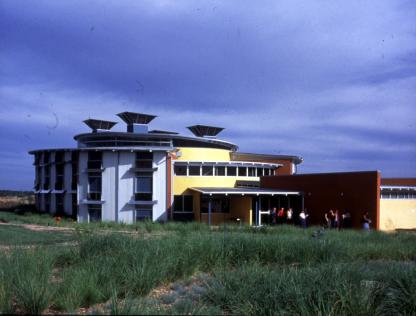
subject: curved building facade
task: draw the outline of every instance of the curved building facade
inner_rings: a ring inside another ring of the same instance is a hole
[[[260,222],[262,209],[267,209],[270,203],[281,204],[300,203],[299,192],[279,190],[265,190],[259,188],[259,177],[278,175],[290,175],[296,173],[296,167],[303,159],[297,156],[239,153],[237,145],[215,138],[222,128],[198,125],[188,127],[194,136],[184,136],[177,133],[157,130],[148,130],[148,125],[156,116],[138,113],[124,112],[117,115],[127,124],[127,132],[114,132],[110,130],[117,122],[88,119],[84,122],[93,130],[89,133],[79,134],[74,137],[77,143],[77,148],[44,149],[29,151],[33,156],[36,173],[34,189],[37,208],[42,212],[71,216],[80,222],[111,221],[130,223],[148,218],[154,221],[181,220],[193,220],[215,223],[237,220],[251,224]]]

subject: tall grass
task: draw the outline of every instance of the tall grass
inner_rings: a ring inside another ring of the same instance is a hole
[[[406,305],[407,310],[412,311],[415,283],[407,279],[415,276],[410,263],[399,267],[404,271],[402,275],[399,268],[392,270],[398,282],[389,281],[386,288],[383,279],[388,273],[381,277],[373,273],[377,262],[389,261],[396,268],[396,261],[412,262],[416,253],[416,235],[404,233],[392,234],[355,232],[326,232],[317,236],[313,229],[302,230],[291,227],[265,228],[257,229],[235,226],[223,226],[212,232],[206,225],[194,224],[143,224],[138,228],[149,231],[165,231],[170,233],[160,235],[156,238],[142,238],[140,234],[80,233],[77,246],[58,249],[18,251],[11,251],[10,255],[0,259],[0,276],[8,287],[0,288],[0,306],[3,311],[10,311],[10,302],[23,302],[18,307],[29,313],[39,313],[48,306],[63,311],[74,312],[80,307],[86,307],[111,300],[113,313],[120,313],[123,308],[114,304],[117,299],[128,297],[144,297],[157,286],[185,278],[198,272],[216,272],[216,281],[209,285],[219,295],[210,294],[208,310],[224,309],[232,313],[272,313],[273,308],[282,309],[280,298],[292,307],[287,312],[304,313],[308,310],[317,313],[329,314],[337,312],[350,314],[362,311],[366,306],[377,306],[358,302],[365,297],[379,303],[378,292],[371,287],[382,284],[383,310],[396,310],[399,301]],[[202,311],[201,306],[184,302],[176,311]],[[363,280],[380,282],[375,284],[370,282],[357,292],[355,288],[360,287]],[[151,313],[151,309],[144,305],[142,310]],[[52,267],[54,271],[55,282],[52,282]],[[252,292],[251,287],[257,289],[258,294]],[[382,269],[389,268],[389,264],[384,264]],[[397,297],[390,301],[385,297]],[[372,307],[367,313],[375,312]]]
[[[52,271],[53,258],[48,252],[37,250],[23,250],[19,249],[12,252],[10,256],[6,257],[1,260],[1,267],[2,273],[1,275],[3,287],[2,292],[9,300],[7,304],[2,303],[2,308],[6,313],[17,309],[25,313],[32,314],[39,314],[49,305],[53,291],[53,287],[49,283]],[[15,300],[13,305],[11,299]]]

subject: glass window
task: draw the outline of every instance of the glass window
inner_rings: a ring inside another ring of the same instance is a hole
[[[89,200],[100,201],[101,199],[101,193],[88,193],[87,195],[87,199]]]
[[[269,176],[270,169],[266,168],[264,170],[264,176]]]
[[[136,221],[141,221],[147,219],[152,219],[152,212],[153,206],[151,205],[144,205],[139,207],[138,207],[135,212],[135,217]]]
[[[174,212],[182,212],[183,210],[183,200],[182,195],[175,195],[174,198]]]
[[[263,176],[263,168],[257,168],[257,176],[259,177]]]
[[[92,222],[97,222],[101,221],[101,205],[88,205],[89,221]]]
[[[152,201],[152,193],[135,193],[135,201]]]
[[[187,174],[187,167],[188,166],[184,165],[175,164],[174,167],[174,174],[178,176],[186,176]]]
[[[255,175],[255,168],[253,167],[249,167],[247,168],[248,172],[248,176],[250,177],[254,177]]]
[[[227,176],[236,176],[237,172],[237,168],[235,167],[228,166],[227,169]]]
[[[91,176],[88,178],[89,182],[89,192],[101,192],[102,185],[101,176],[97,177],[91,177]]]
[[[200,204],[201,213],[208,213],[209,203],[209,199],[211,199],[211,212],[214,213],[229,213],[230,210],[229,203],[230,200],[229,197],[212,197],[210,198],[206,196],[201,196],[201,206]]]
[[[213,174],[213,166],[202,166],[202,175],[205,176],[212,176]]]
[[[225,176],[225,166],[216,166],[214,167],[215,173],[215,175],[218,176]]]
[[[152,177],[144,177],[138,176],[140,177],[136,177],[136,183],[135,192],[138,193],[151,193],[152,191]]]
[[[247,176],[247,167],[238,167],[238,176]]]
[[[200,166],[189,166],[189,175],[192,176],[200,176]]]
[[[184,195],[183,197],[184,201],[183,206],[184,204],[184,209],[182,209],[186,212],[193,212],[193,196],[191,195]]]

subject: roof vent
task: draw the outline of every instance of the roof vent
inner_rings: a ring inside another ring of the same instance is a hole
[[[127,125],[127,132],[136,133],[147,133],[148,129],[147,124],[148,124],[157,116],[140,113],[130,112],[122,112],[117,114]]]
[[[195,136],[200,137],[215,137],[225,128],[211,126],[201,125],[193,125],[195,126],[191,126],[187,127]]]
[[[95,133],[99,130],[110,130],[113,126],[117,124],[117,122],[108,121],[102,120],[92,119],[88,119],[83,121],[87,126],[91,128],[93,133]]]

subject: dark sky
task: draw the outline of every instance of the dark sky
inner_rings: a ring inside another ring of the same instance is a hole
[[[173,130],[189,134],[185,127],[194,124],[205,124],[226,127],[219,137],[240,145],[240,151],[279,154],[295,154],[305,158],[299,169],[302,173],[362,170],[380,170],[384,176],[416,176],[416,2],[393,0],[333,1],[276,0],[266,1],[184,1],[180,0],[150,1],[10,1],[0,0],[0,189],[30,189],[33,185],[32,157],[27,154],[29,149],[75,146],[73,135],[89,130],[81,121],[90,118],[117,120],[116,112],[133,111],[159,115],[150,128]],[[120,123],[113,129],[125,130],[124,124]]]

